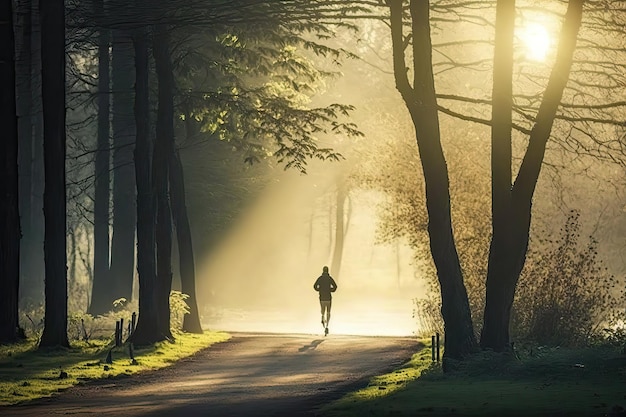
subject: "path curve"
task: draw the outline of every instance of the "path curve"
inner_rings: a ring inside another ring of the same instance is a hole
[[[284,334],[234,333],[230,340],[202,351],[167,368],[112,380],[101,380],[71,388],[59,395],[21,405],[0,408],[0,415],[20,417],[68,415],[75,416],[114,416],[118,417],[171,416],[193,417],[198,416],[315,416],[319,407],[349,391],[365,385],[371,376],[385,372],[402,364],[422,347],[416,339],[407,337],[324,336]]]

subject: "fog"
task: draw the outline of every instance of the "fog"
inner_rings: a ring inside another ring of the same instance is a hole
[[[248,210],[218,247],[203,259],[198,259],[198,296],[204,325],[209,328],[242,331],[321,333],[319,302],[312,285],[326,264],[330,266],[334,232],[334,208],[327,191],[331,185],[327,176],[286,173],[274,181]],[[417,330],[412,317],[412,299],[424,291],[418,273],[411,264],[411,250],[405,245],[382,245],[375,242],[377,194],[360,191],[351,193],[349,205],[351,213],[348,219],[341,271],[331,271],[339,286],[333,297],[330,331],[336,334],[385,335],[409,335]]]

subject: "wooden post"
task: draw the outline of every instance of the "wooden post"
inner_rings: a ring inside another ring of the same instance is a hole
[[[432,361],[434,362],[436,357],[435,354],[435,335],[431,336],[431,351]]]
[[[136,320],[137,316],[136,312],[134,312],[132,313],[131,322],[131,336],[133,332],[134,333],[135,328],[136,324]]]
[[[440,360],[440,335],[437,331],[436,336],[436,361],[439,362]]]
[[[89,337],[87,334],[86,328],[85,327],[84,320],[85,319],[81,318],[81,327],[83,335],[83,341],[88,341]]]
[[[120,344],[119,345],[120,336],[119,338],[120,328],[120,322],[118,321],[116,321],[115,336],[115,346],[119,346]]]

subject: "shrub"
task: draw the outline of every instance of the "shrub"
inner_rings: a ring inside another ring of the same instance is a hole
[[[170,306],[170,326],[173,331],[178,331],[182,330],[184,315],[190,313],[189,307],[185,300],[190,296],[179,291],[171,291],[169,300]]]
[[[623,310],[626,300],[624,288],[617,288],[617,281],[599,257],[597,240],[591,235],[585,242],[581,242],[579,213],[573,210],[567,218],[558,238],[544,242],[532,240],[525,267],[518,283],[512,314],[511,327],[512,339],[520,342],[553,346],[557,345],[570,346],[585,345],[597,340],[616,346],[626,346],[626,314]],[[444,330],[440,311],[441,307],[436,283],[431,282],[427,298],[414,300],[413,316],[416,321],[419,336],[425,336]],[[475,326],[479,332],[484,306],[484,276],[481,282],[474,273],[465,279]]]
[[[549,345],[585,345],[594,337],[601,336],[601,327],[624,300],[624,290],[617,290],[615,278],[604,265],[598,254],[598,242],[593,236],[589,236],[586,242],[581,242],[579,212],[571,211],[557,240],[547,242],[547,247],[541,251],[529,251],[525,268],[518,283],[512,318],[512,335],[517,340]]]

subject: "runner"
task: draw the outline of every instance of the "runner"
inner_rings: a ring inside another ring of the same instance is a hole
[[[328,333],[328,326],[330,318],[332,299],[331,293],[336,291],[337,285],[333,278],[329,274],[327,266],[324,265],[322,275],[318,277],[313,286],[315,290],[319,292],[319,296],[321,311],[321,322],[326,336]]]

